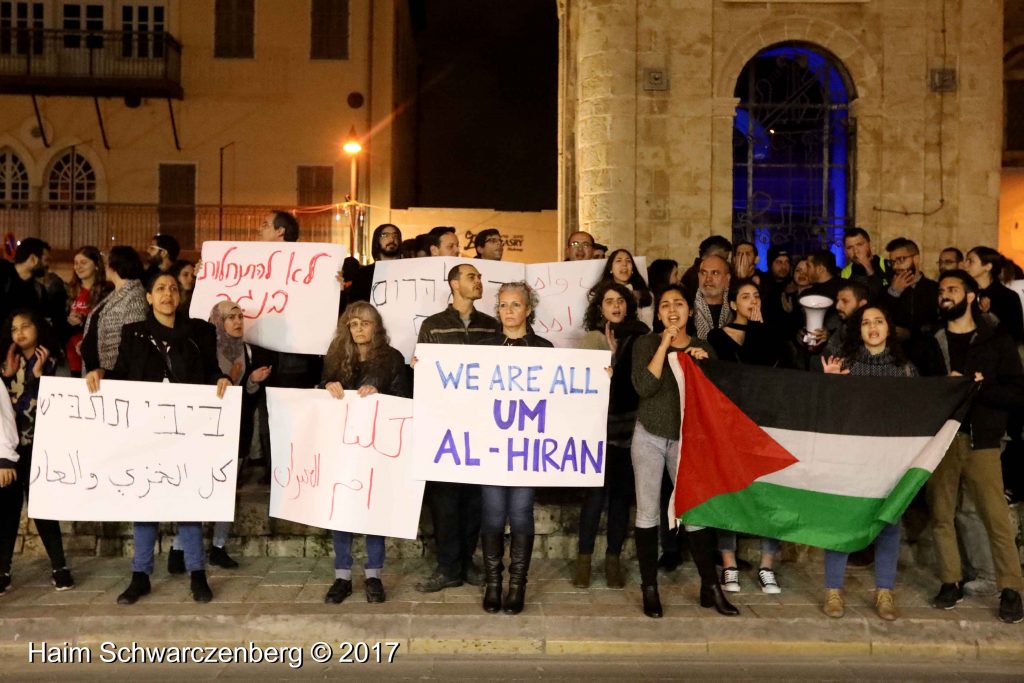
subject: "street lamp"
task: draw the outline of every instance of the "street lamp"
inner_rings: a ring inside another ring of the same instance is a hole
[[[362,144],[358,140],[354,126],[352,126],[342,147],[343,151],[350,157],[350,192],[346,200],[350,222],[350,235],[349,254],[358,257],[356,250],[356,244],[362,245],[362,234],[357,237],[357,233],[361,233],[360,216],[360,206],[357,199],[357,185],[358,169],[357,162],[358,156],[363,150]]]

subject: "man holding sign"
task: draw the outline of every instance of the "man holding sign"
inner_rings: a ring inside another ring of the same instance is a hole
[[[483,575],[472,561],[480,531],[481,499],[480,486],[430,481],[426,493],[432,516],[439,563],[434,573],[415,586],[419,592],[433,592],[461,585],[464,580],[474,586],[483,585]],[[451,269],[447,277],[452,296],[452,303],[443,311],[427,318],[420,328],[418,343],[446,344],[477,344],[500,330],[498,323],[493,317],[475,310],[474,303],[482,297],[483,287],[480,272],[471,264],[460,264]]]

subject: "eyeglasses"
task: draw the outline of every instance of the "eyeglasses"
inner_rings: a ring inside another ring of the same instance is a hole
[[[398,238],[400,233],[393,231],[383,232],[378,236],[379,241],[388,238]]]
[[[355,319],[348,322],[348,327],[350,330],[370,328],[375,324],[373,322],[364,320]]]
[[[593,243],[585,241],[573,241],[568,244],[569,248],[593,247]]]
[[[502,238],[497,236],[492,237],[488,238],[483,242],[486,244],[499,244],[502,242]]]

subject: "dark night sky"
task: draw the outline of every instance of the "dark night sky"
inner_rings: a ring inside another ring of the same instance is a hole
[[[555,0],[410,0],[419,58],[418,142],[415,205],[460,208],[490,208],[508,210],[556,209],[557,161],[557,87],[558,25]]]

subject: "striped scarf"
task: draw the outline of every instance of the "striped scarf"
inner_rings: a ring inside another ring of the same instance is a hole
[[[723,328],[732,321],[733,315],[727,295],[723,297],[723,301],[717,325],[714,324],[710,308],[705,299],[702,291],[698,287],[694,302],[694,323],[698,339],[705,340],[712,329]]]

